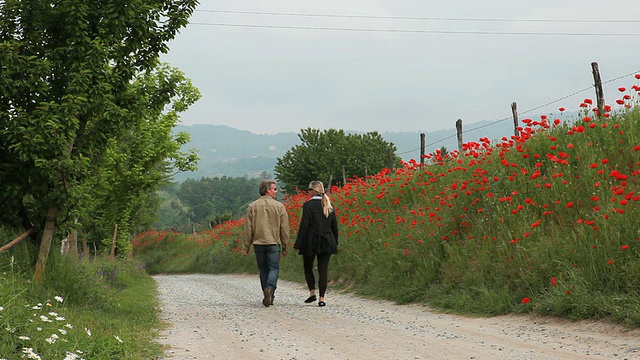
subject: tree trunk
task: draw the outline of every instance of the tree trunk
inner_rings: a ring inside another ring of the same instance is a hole
[[[58,212],[58,208],[55,204],[51,204],[48,212],[40,246],[39,253],[36,265],[34,278],[34,282],[39,283],[43,275],[44,274],[50,248],[52,243],[56,220]]]

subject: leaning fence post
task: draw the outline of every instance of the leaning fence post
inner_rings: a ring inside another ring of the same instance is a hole
[[[519,123],[517,109],[517,104],[516,102],[512,102],[511,106],[512,110],[514,126],[514,135],[517,136],[519,135],[518,128],[518,121]]]
[[[115,260],[115,250],[116,246],[117,232],[118,226],[119,225],[115,224],[113,238],[111,248],[110,258],[112,262],[113,261]]]
[[[591,62],[592,70],[594,81],[594,85],[596,92],[597,101],[598,117],[599,119],[604,113],[604,96],[602,86],[601,77],[599,71],[597,62]]]
[[[421,133],[420,136],[420,165],[423,166],[424,164],[425,146],[425,140],[426,136],[425,133]]]
[[[458,145],[458,150],[461,154],[462,152],[463,137],[462,134],[462,120],[460,119],[459,118],[456,122],[456,126]]]

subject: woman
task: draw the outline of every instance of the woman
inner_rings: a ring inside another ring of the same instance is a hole
[[[328,280],[328,264],[332,254],[337,254],[338,240],[338,231],[336,215],[330,200],[325,191],[321,181],[311,181],[309,188],[310,199],[304,203],[300,225],[294,247],[303,258],[303,263],[305,278],[310,294],[304,303],[310,303],[316,301],[316,287],[313,269],[314,261],[317,257],[317,263],[319,279],[318,285],[319,291],[319,306],[325,306],[325,296]]]

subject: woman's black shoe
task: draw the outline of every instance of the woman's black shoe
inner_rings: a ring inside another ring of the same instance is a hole
[[[318,306],[322,307],[326,306],[326,303],[323,301],[319,301],[318,304]]]
[[[308,297],[304,302],[306,303],[310,303],[315,302],[317,298],[316,295],[312,295]]]

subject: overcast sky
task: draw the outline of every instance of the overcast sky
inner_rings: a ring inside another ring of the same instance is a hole
[[[613,103],[621,96],[616,88],[639,83],[632,74],[640,72],[640,0],[561,0],[513,1],[335,0],[311,1],[276,0],[202,0],[188,25],[169,45],[171,50],[162,59],[184,71],[202,93],[202,99],[182,116],[182,124],[216,124],[263,134],[300,131],[305,128],[390,132],[426,132],[454,128],[459,117],[465,126],[481,120],[499,120],[511,116],[511,103],[516,101],[521,112],[552,103],[521,117],[558,112],[560,106],[574,111],[585,98],[595,99],[591,63],[598,62],[603,82],[624,76],[604,85],[606,102]],[[552,101],[580,92],[558,102]]]

